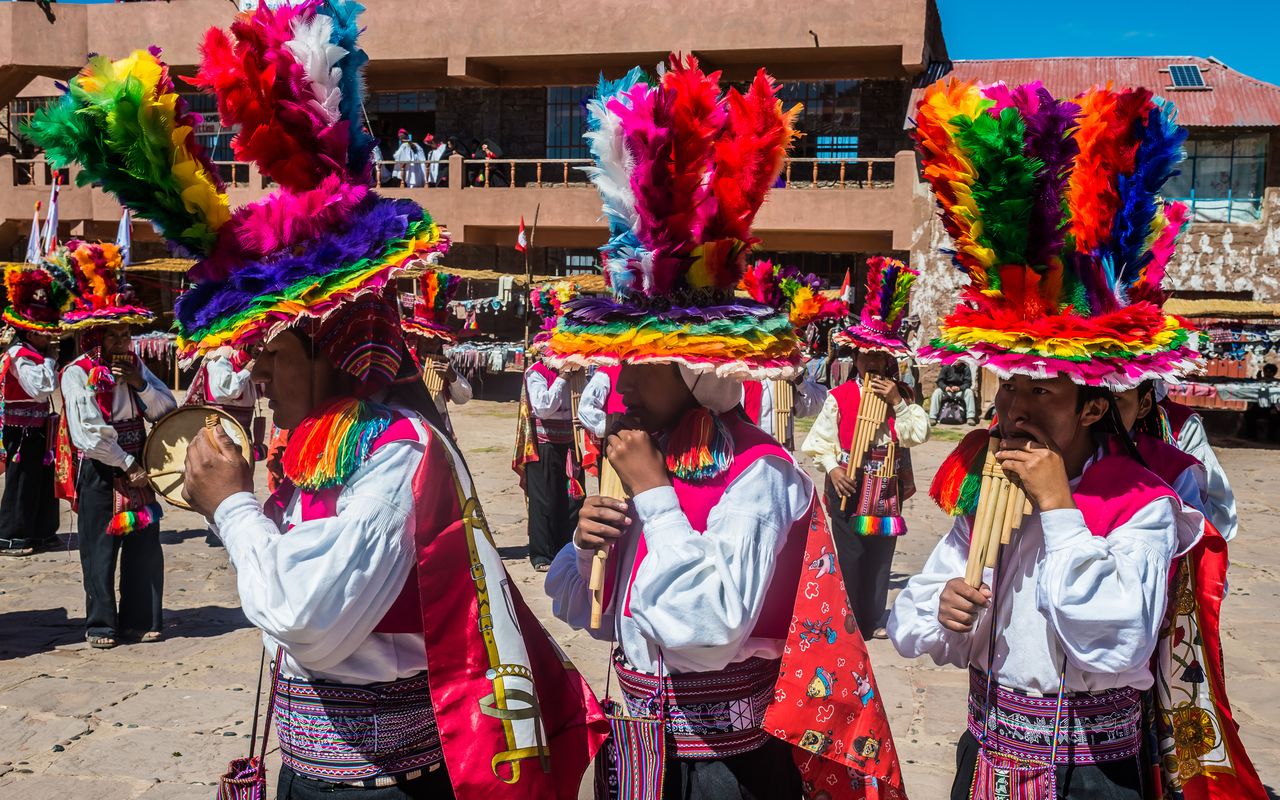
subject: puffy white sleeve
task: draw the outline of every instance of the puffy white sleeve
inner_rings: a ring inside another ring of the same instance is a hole
[[[1176,498],[1159,498],[1137,512],[1130,520],[1105,537],[1091,535],[1078,508],[1040,512],[1045,542],[1045,562],[1037,585],[1037,605],[1055,632],[1071,664],[1082,671],[1110,673],[1126,672],[1147,663],[1154,650],[1165,609],[1170,566],[1181,540],[1193,535],[1189,529],[1203,523],[1198,511],[1184,509]]]
[[[824,472],[829,472],[839,466],[841,452],[838,430],[839,410],[834,396],[828,394],[819,413],[801,446],[801,452],[813,459],[818,463]]]
[[[342,490],[334,517],[299,523],[284,536],[250,493],[242,492],[225,499],[214,513],[215,530],[224,543],[236,574],[242,608],[251,623],[284,645],[290,655],[310,669],[323,671],[347,659],[369,636],[400,593],[413,564],[415,530],[413,476],[425,453],[422,443],[399,440],[376,450]]]
[[[120,447],[115,429],[105,421],[93,390],[87,386],[88,375],[79,366],[71,365],[63,371],[61,387],[68,429],[72,444],[86,457],[125,471],[132,467],[134,459]]]
[[[448,399],[455,405],[462,405],[473,399],[473,390],[471,385],[466,378],[455,370],[455,379],[448,384]]]
[[[968,634],[947,630],[938,619],[940,596],[947,583],[954,578],[963,577],[966,569],[969,543],[969,526],[966,518],[958,517],[945,537],[937,544],[919,573],[912,576],[895,600],[886,628],[890,639],[901,656],[908,658],[928,656],[937,664],[968,668],[974,633],[980,626],[976,623]],[[982,609],[979,616],[987,614],[987,609]]]
[[[251,373],[249,369],[235,369],[230,360],[222,357],[206,359],[205,366],[209,390],[213,400],[220,402],[228,402],[241,399],[251,382]]]
[[[649,550],[631,585],[629,607],[632,620],[645,639],[662,649],[672,667],[684,671],[713,671],[722,669],[738,654],[759,619],[779,554],[794,524],[808,513],[813,499],[812,484],[802,470],[788,460],[770,456],[759,459],[733,481],[708,516],[707,530],[701,535],[693,530],[671,487],[652,488],[632,500]]]
[[[587,383],[579,400],[578,417],[583,427],[597,437],[604,438],[607,423],[607,416],[605,410],[607,399],[612,388],[609,377],[603,370],[598,370]]]
[[[12,364],[17,376],[18,382],[24,392],[34,400],[39,401],[48,400],[57,387],[57,364],[54,358],[45,358],[42,363],[38,364],[31,359],[23,357],[13,359]]]
[[[564,390],[567,385],[565,379],[559,376],[549,385],[543,375],[535,371],[531,371],[526,374],[525,382],[531,407],[535,415],[540,417],[545,418],[559,410],[563,401]]]
[[[1195,414],[1187,420],[1179,433],[1178,447],[1201,461],[1206,471],[1206,484],[1204,494],[1206,516],[1228,542],[1235,537],[1238,527],[1236,503],[1228,478],[1208,440],[1201,418]]]
[[[591,603],[590,574],[595,551],[579,549],[573,541],[561,549],[554,559],[548,572],[544,588],[552,603],[552,614],[574,629],[587,631],[593,638],[612,641],[615,628],[613,609],[615,603],[604,609],[601,626],[597,629],[590,628]],[[617,544],[612,558],[624,557],[625,544]]]
[[[142,363],[141,369],[145,384],[143,389],[136,392],[136,397],[146,419],[154,422],[177,407],[176,400],[167,385],[163,382]]]
[[[903,401],[894,407],[895,428],[900,446],[908,448],[914,447],[924,443],[928,440],[930,433],[928,415],[921,405]]]

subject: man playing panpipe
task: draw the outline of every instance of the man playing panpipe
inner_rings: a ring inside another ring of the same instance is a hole
[[[866,639],[884,637],[883,624],[891,567],[898,537],[907,532],[902,505],[916,492],[908,449],[926,442],[930,431],[926,411],[915,402],[911,390],[898,379],[897,356],[912,352],[902,335],[902,325],[915,273],[896,260],[877,257],[869,258],[866,300],[858,324],[832,334],[837,347],[854,347],[857,376],[833,388],[800,449],[826,472],[824,495],[832,523],[835,545],[859,633]]]
[[[121,283],[122,258],[115,244],[72,241],[50,260],[50,268],[71,279],[66,285],[76,287],[63,319],[64,329],[78,332],[79,356],[64,366],[61,382],[64,404],[64,420],[74,451],[76,527],[86,598],[87,639],[94,648],[110,648],[122,641],[156,641],[162,636],[164,564],[159,528],[162,511],[139,457],[146,437],[145,420],[155,421],[177,406],[169,388],[145,366],[132,349],[130,326],[151,322],[154,313],[137,303],[130,288]],[[119,604],[116,586],[117,564],[119,568]]]
[[[399,271],[448,246],[439,226],[415,202],[380,197],[367,188],[372,141],[360,133],[363,52],[357,43],[359,4],[333,0],[242,13],[227,32],[209,31],[193,85],[216,95],[225,123],[237,128],[236,157],[253,163],[279,187],[275,192],[230,214],[213,165],[190,132],[192,120],[153,51],[138,51],[118,63],[96,58],[73,82],[67,101],[40,122],[50,149],[85,154],[82,169],[200,258],[174,311],[183,355],[189,358],[223,345],[254,351],[253,378],[263,384],[277,424],[291,432],[283,457],[284,482],[264,506],[254,497],[251,470],[219,426],[190,443],[185,466],[185,496],[216,528],[236,572],[241,605],[275,662],[274,715],[281,765],[276,796],[284,800],[336,797],[572,798],[606,725],[589,690],[538,625],[504,570],[462,456],[444,435],[411,409],[387,401],[406,356],[398,315],[382,295]],[[108,116],[96,103],[139,91],[143,143],[95,122]],[[158,158],[163,192],[136,184],[136,146]],[[263,79],[261,63],[270,63],[279,80]]]
[[[545,344],[550,366],[621,364],[616,383],[627,413],[607,431],[605,455],[631,499],[588,496],[570,544],[558,553],[545,582],[556,616],[617,645],[612,661],[622,702],[612,707],[618,761],[666,800],[728,800],[753,797],[795,800],[819,787],[835,798],[862,798],[867,784],[880,786],[880,797],[899,797],[901,784],[881,699],[872,692],[865,705],[848,691],[841,699],[805,689],[819,671],[856,685],[855,675],[835,664],[868,664],[861,639],[844,633],[845,601],[812,482],[775,438],[752,424],[740,410],[741,380],[788,378],[799,370],[801,356],[793,325],[775,306],[733,295],[744,270],[750,223],[776,177],[792,135],[792,113],[783,110],[773,81],[761,70],[744,95],[718,86],[718,73],[704,74],[694,58],[672,57],[668,69],[650,84],[638,69],[616,83],[602,81],[599,95],[587,102],[590,131],[587,137],[598,168],[591,171],[614,230],[602,253],[612,295],[571,301]],[[667,718],[659,749],[665,772],[628,750],[626,731]],[[593,628],[591,578],[597,550],[608,548],[601,626]],[[728,218],[710,217],[694,231],[680,221],[714,208],[735,210]],[[649,135],[660,119],[672,138],[653,150]],[[677,160],[678,174],[666,178],[671,152],[703,154]],[[612,199],[621,191],[633,206],[621,218]],[[851,725],[870,731],[856,749]],[[758,170],[734,171],[728,165],[754,164]],[[725,149],[707,144],[713,130]]]
[[[1072,100],[1055,99],[1038,84],[984,87],[954,82],[930,87],[918,108],[917,131],[924,167],[969,283],[922,358],[946,364],[967,356],[999,375],[995,429],[973,432],[940,468],[930,494],[958,519],[895,602],[887,630],[900,654],[970,669],[969,723],[960,740],[952,798],[1143,798],[1158,778],[1167,790],[1195,781],[1206,797],[1262,797],[1227,712],[1192,709],[1223,745],[1205,749],[1175,717],[1155,716],[1179,729],[1166,755],[1146,748],[1142,694],[1188,677],[1156,655],[1170,595],[1171,568],[1202,536],[1204,519],[1143,463],[1120,418],[1113,394],[1154,378],[1173,378],[1195,366],[1195,333],[1162,310],[1161,282],[1187,209],[1157,195],[1181,156],[1184,132],[1174,124],[1172,106],[1143,89],[1094,89]],[[1207,778],[1211,761],[1228,768]],[[978,201],[997,190],[1001,202]]]

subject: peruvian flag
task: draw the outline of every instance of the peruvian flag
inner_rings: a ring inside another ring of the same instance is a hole
[[[25,257],[26,263],[33,264],[39,264],[41,261],[41,236],[39,218],[39,212],[42,205],[38,200],[35,205],[35,210],[28,241],[27,251]]]
[[[841,289],[839,298],[847,304],[852,305],[854,301],[854,296],[851,283],[851,276],[850,271],[847,267]]]
[[[527,252],[528,246],[528,240],[526,232],[526,228],[523,216],[521,216],[518,231],[517,241],[515,247],[516,250],[522,253]]]

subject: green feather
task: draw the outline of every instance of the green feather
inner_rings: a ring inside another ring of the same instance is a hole
[[[1015,109],[1007,107],[998,118],[984,112],[973,119],[958,117],[954,121],[958,129],[956,137],[973,164],[978,177],[974,182],[973,197],[979,211],[981,224],[978,241],[995,252],[996,261],[993,278],[998,284],[998,266],[1028,264],[1028,233],[1035,196],[1037,175],[1043,168],[1043,161],[1024,155],[1025,125]]]

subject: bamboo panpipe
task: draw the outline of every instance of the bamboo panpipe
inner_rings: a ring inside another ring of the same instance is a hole
[[[1023,518],[1031,513],[1031,506],[1023,489],[1013,484],[999,467],[995,457],[996,442],[994,437],[983,467],[980,494],[972,528],[965,578],[967,584],[976,588],[981,586],[984,568],[994,568],[998,560],[1000,546],[1011,543],[1012,532],[1020,527]]]
[[[846,467],[846,475],[853,476],[860,470],[873,443],[875,435],[887,417],[887,406],[882,398],[871,390],[872,373],[868,373],[863,378],[860,389],[860,399],[854,435],[849,454],[849,461]],[[841,512],[846,510],[848,496],[841,499]]]
[[[440,360],[430,357],[423,362],[423,378],[425,386],[428,392],[434,400],[440,396],[444,388],[444,378],[443,374],[433,369],[433,364]]]
[[[593,558],[589,586],[591,594],[591,614],[590,625],[593,630],[599,629],[602,623],[606,569],[610,548],[602,547],[596,551]],[[627,501],[627,494],[619,477],[607,458],[601,457],[600,462],[600,496]]]
[[[773,402],[773,422],[775,439],[786,446],[790,427],[789,422],[794,409],[794,386],[788,380],[772,380]]]

